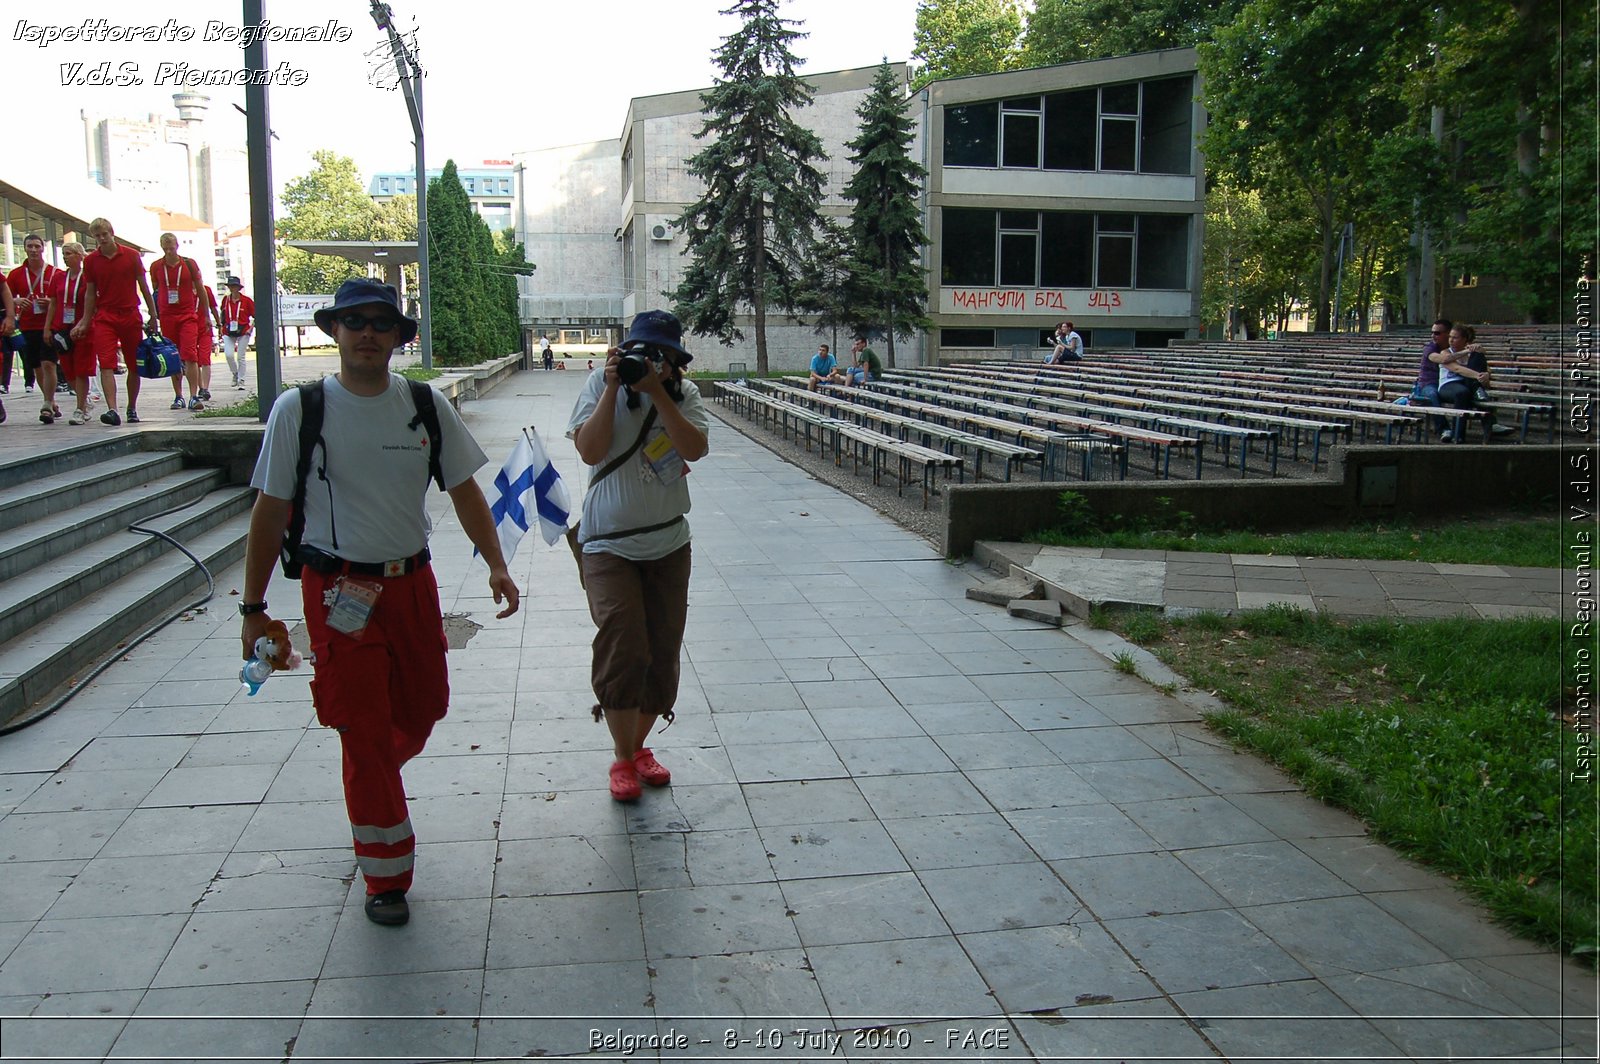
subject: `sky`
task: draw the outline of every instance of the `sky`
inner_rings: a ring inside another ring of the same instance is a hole
[[[712,52],[739,22],[719,13],[729,0],[392,0],[396,28],[414,30],[426,76],[423,95],[427,165],[435,169],[451,158],[463,167],[529,150],[618,136],[629,98],[710,86],[713,76]],[[83,162],[82,114],[139,117],[152,113],[175,117],[171,95],[187,89],[212,97],[205,127],[211,142],[244,144],[244,88],[187,86],[178,81],[187,74],[238,70],[244,59],[237,37],[244,20],[241,0],[156,0],[146,3],[77,0],[67,5],[10,5],[0,46],[12,88],[8,98],[25,114],[29,152],[45,145],[76,172]],[[297,82],[268,89],[276,187],[312,168],[311,152],[323,147],[353,157],[364,174],[413,168],[411,124],[401,92],[373,84],[373,68],[394,74],[366,0],[263,0],[265,21],[278,28],[331,27],[342,40],[267,43],[267,67]],[[779,12],[810,36],[794,43],[802,75],[909,59],[917,0],[784,0]],[[39,86],[19,104],[18,85]],[[127,39],[148,27],[157,40]],[[92,39],[70,39],[87,25]]]

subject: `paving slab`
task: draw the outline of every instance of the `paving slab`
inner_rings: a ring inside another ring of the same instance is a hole
[[[399,931],[366,923],[338,787],[338,744],[315,723],[304,678],[242,696],[226,665],[235,622],[221,609],[151,653],[115,664],[58,714],[0,744],[0,1022],[7,1054],[203,1058],[208,1052],[337,1060],[401,1039],[415,1059],[511,1060],[566,1053],[602,1060],[758,1055],[720,1040],[776,1028],[835,1034],[830,1060],[1330,1059],[1594,1054],[1594,972],[1498,930],[1449,882],[1367,839],[1361,825],[1205,731],[1202,701],[1172,699],[1113,667],[1119,651],[1159,678],[1159,664],[1102,632],[1015,617],[965,595],[988,578],[949,564],[925,541],[719,423],[693,477],[695,561],[678,722],[652,738],[675,783],[623,808],[607,796],[608,738],[587,712],[590,622],[567,549],[525,543],[511,567],[526,594],[520,615],[496,622],[445,498],[430,497],[442,602],[462,617],[451,714],[406,776],[420,846],[412,923]],[[1079,598],[1237,610],[1244,574],[1320,608],[1459,611],[1544,607],[1541,579],[1524,574],[1247,556],[1065,551],[1017,545],[1007,563],[1074,581]],[[525,373],[463,411],[496,466],[523,425],[537,425],[564,476],[577,485],[577,456],[560,435],[583,374]],[[590,1050],[595,1036],[692,1036],[691,1050]],[[240,585],[237,567],[215,575],[222,595]]]

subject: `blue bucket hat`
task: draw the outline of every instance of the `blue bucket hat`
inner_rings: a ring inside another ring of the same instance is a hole
[[[241,278],[236,275],[230,275],[225,282],[225,287],[243,287]]]
[[[620,346],[623,350],[637,344],[646,344],[669,349],[679,354],[676,361],[680,366],[689,363],[694,358],[682,345],[682,324],[676,316],[667,311],[652,310],[640,313],[633,320],[627,337]]]
[[[401,311],[397,292],[393,286],[366,279],[352,279],[346,281],[338,288],[333,305],[318,309],[314,314],[315,323],[328,335],[333,336],[333,320],[348,309],[375,304],[382,304],[394,310],[400,321],[399,331],[401,344],[409,343],[415,336],[419,327],[417,321],[408,317]]]

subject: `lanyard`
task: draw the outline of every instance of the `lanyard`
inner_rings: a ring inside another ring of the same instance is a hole
[[[76,271],[67,273],[64,281],[65,301],[64,306],[76,308],[76,294],[82,279],[82,268]]]
[[[242,322],[242,297],[230,296],[224,298],[222,302],[225,322]]]
[[[45,264],[40,274],[36,275],[24,265],[29,281],[29,292],[30,298],[37,299],[40,295],[42,290],[47,286],[51,272],[51,264]]]
[[[158,263],[162,268],[162,287],[166,288],[171,286],[170,277],[170,268],[164,259]],[[186,261],[181,258],[178,267],[178,280],[181,284],[186,266]]]

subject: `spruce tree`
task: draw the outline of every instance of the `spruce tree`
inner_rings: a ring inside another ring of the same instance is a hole
[[[856,170],[843,195],[853,202],[850,229],[855,255],[851,286],[859,303],[870,309],[859,323],[863,332],[881,329],[886,342],[885,365],[895,366],[895,336],[908,337],[931,324],[925,313],[927,285],[920,249],[927,243],[916,201],[926,170],[909,156],[913,133],[896,77],[886,59],[879,67],[870,92],[856,111],[861,120],[858,137],[848,143]]]
[[[792,316],[800,298],[800,278],[819,223],[824,177],[817,164],[827,159],[818,137],[795,120],[792,113],[812,103],[813,89],[794,72],[800,62],[790,49],[791,42],[805,36],[777,14],[778,0],[738,0],[722,14],[737,15],[743,24],[713,54],[721,74],[701,97],[707,117],[696,139],[715,138],[688,162],[688,171],[706,184],[704,196],[685,210],[678,223],[686,235],[687,268],[677,290],[666,293],[682,321],[697,335],[712,335],[728,346],[744,337],[735,320],[742,300],[752,311],[758,373],[768,371],[766,329],[769,306]]]

